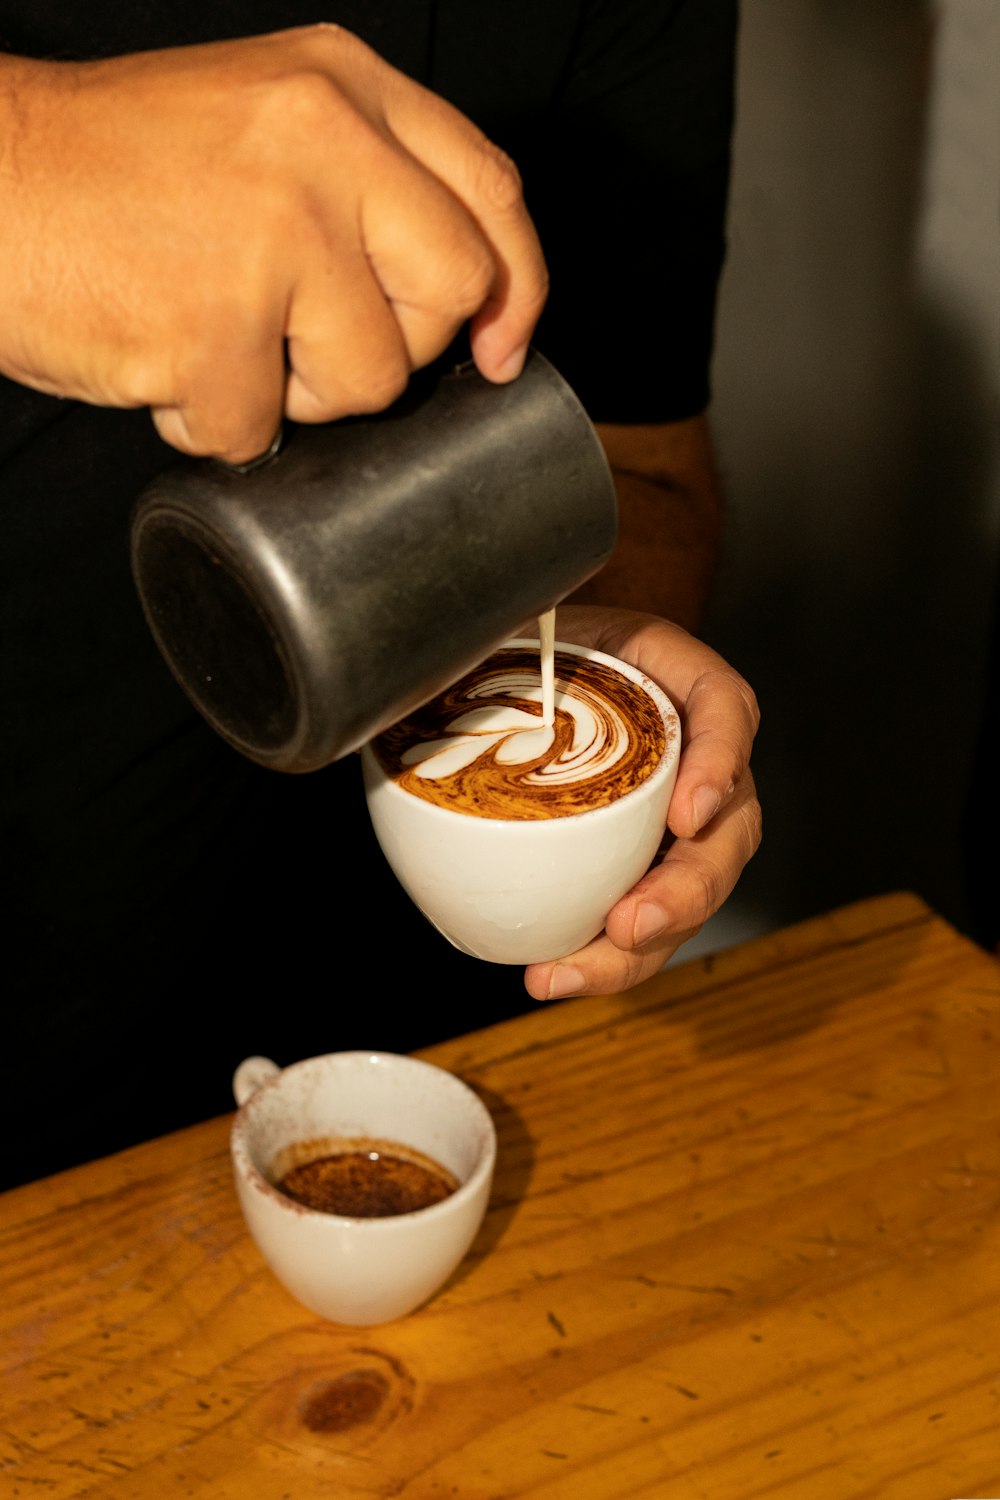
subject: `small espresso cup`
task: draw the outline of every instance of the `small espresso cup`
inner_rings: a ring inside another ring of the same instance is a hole
[[[554,725],[544,726],[539,641],[514,638],[448,689],[363,747],[361,757],[369,813],[378,842],[398,880],[424,915],[456,948],[486,961],[521,965],[565,957],[601,933],[609,910],[647,871],[662,840],[680,755],[681,724],[673,704],[656,682],[626,662],[589,648],[556,641]]]
[[[248,1229],[273,1274],[296,1299],[319,1316],[345,1325],[372,1326],[404,1317],[436,1293],[465,1256],[481,1224],[489,1198],[496,1153],[495,1130],[491,1116],[479,1097],[456,1075],[419,1059],[385,1052],[351,1051],[316,1056],[280,1069],[269,1058],[247,1057],[234,1073],[233,1090],[238,1107],[231,1129],[231,1151],[236,1189]],[[280,1187],[290,1169],[318,1170],[339,1153],[361,1177],[378,1158],[388,1156],[429,1167],[448,1184],[447,1196],[405,1212],[389,1211],[336,1212],[313,1206]]]

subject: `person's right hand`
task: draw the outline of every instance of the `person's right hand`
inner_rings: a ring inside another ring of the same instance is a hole
[[[468,319],[473,357],[485,377],[502,382],[517,375],[548,289],[545,263],[513,163],[460,112],[386,63],[354,35],[335,26],[317,25],[263,36],[77,64],[0,59],[0,285],[0,373],[41,391],[105,406],[150,407],[160,435],[180,450],[242,463],[268,448],[283,415],[302,423],[383,409],[403,391],[411,372],[440,354]]]

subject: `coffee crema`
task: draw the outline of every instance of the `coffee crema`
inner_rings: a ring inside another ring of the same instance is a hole
[[[300,1142],[282,1152],[271,1170],[272,1181],[279,1191],[305,1207],[322,1212],[355,1218],[375,1218],[405,1214],[424,1209],[449,1197],[459,1187],[459,1180],[439,1162],[419,1151],[394,1141],[347,1138]]]
[[[517,821],[569,816],[610,804],[642,784],[658,766],[667,747],[667,733],[659,707],[641,685],[606,664],[560,650],[555,651],[555,723],[544,725],[539,651],[528,647],[503,647],[426,704],[379,735],[371,745],[384,772],[412,794],[444,808],[480,817]]]

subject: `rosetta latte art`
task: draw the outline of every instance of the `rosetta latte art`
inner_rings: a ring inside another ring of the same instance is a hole
[[[668,737],[659,707],[640,685],[606,665],[559,650],[555,656],[555,723],[544,725],[539,651],[515,646],[499,650],[447,690],[376,738],[372,746],[385,772],[414,795],[441,806],[480,817],[515,821],[574,815],[613,802],[645,781],[662,759]]]

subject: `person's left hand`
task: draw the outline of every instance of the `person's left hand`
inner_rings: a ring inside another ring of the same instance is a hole
[[[668,832],[661,855],[634,888],[611,909],[604,932],[580,951],[559,960],[530,965],[525,971],[525,987],[536,1000],[625,991],[655,973],[723,905],[761,841],[761,813],[749,760],[760,717],[755,694],[747,682],[717,653],[678,626],[649,613],[574,604],[557,609],[556,639],[587,645],[632,663],[662,686],[680,713],[683,727],[682,756],[668,814]]]

